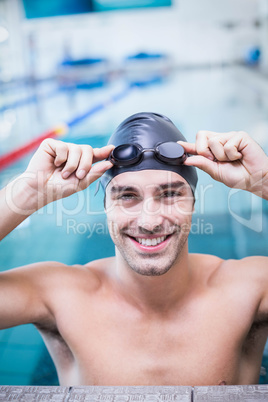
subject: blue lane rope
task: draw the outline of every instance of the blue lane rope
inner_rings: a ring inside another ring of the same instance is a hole
[[[62,90],[59,88],[55,89],[47,94],[39,95],[33,95],[26,98],[20,99],[16,101],[5,105],[1,107],[0,108],[0,113],[1,113],[9,109],[12,109],[20,107],[26,105],[30,103],[38,102],[40,100],[48,98],[54,96]]]
[[[122,91],[117,94],[113,95],[112,97],[105,101],[101,103],[96,105],[86,112],[78,116],[77,116],[65,124],[70,128],[72,127],[81,121],[89,117],[97,112],[102,110],[104,109],[111,104],[120,100],[126,96],[126,95],[136,86],[131,84]]]
[[[68,122],[62,124],[60,131],[61,132],[63,127],[70,128],[99,111],[104,109],[111,104],[120,100],[126,96],[134,88],[138,87],[142,87],[154,84],[159,81],[154,77],[144,82],[133,82],[128,85],[120,92],[111,96],[111,97],[100,103],[94,106],[90,109],[84,113],[79,115],[72,119]],[[42,141],[46,136],[46,135],[50,137],[56,135],[59,131],[57,127],[51,130],[50,130],[21,147],[1,156],[0,157],[0,168],[3,169],[8,165],[19,159],[27,153],[31,151],[34,147],[39,145],[39,140]],[[24,100],[18,101],[17,104],[27,103],[25,99]],[[33,99],[33,97],[30,98]]]
[[[61,125],[60,129],[56,127],[40,135],[26,144],[6,154],[0,156],[0,170],[13,163],[24,156],[31,151],[39,146],[42,141],[46,138],[57,136],[58,134],[63,132],[66,133],[66,129],[70,128],[99,111],[104,109],[111,104],[121,99],[127,95],[134,86],[132,85],[127,86],[124,90],[110,97],[110,98],[103,102],[94,106],[86,112],[74,118],[68,122]]]

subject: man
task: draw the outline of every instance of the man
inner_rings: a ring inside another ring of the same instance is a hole
[[[129,118],[122,123],[111,138],[111,145],[99,149],[47,139],[43,142],[31,160],[27,170],[1,191],[1,239],[30,214],[48,203],[86,188],[100,176],[106,193],[105,204],[110,233],[116,247],[116,255],[81,266],[69,266],[54,262],[39,263],[0,273],[0,327],[4,328],[27,323],[34,323],[40,332],[54,361],[61,385],[192,385],[245,384],[258,383],[263,350],[266,341],[268,328],[268,257],[248,257],[239,261],[222,259],[212,255],[188,254],[187,242],[194,204],[194,192],[197,179],[194,166],[202,169],[216,179],[231,187],[241,188],[268,199],[268,158],[260,147],[244,131],[220,134],[204,131],[198,132],[195,145],[188,143],[168,118],[150,113],[140,113]],[[192,156],[188,157],[183,152],[182,146]],[[179,146],[174,138],[180,139]]]

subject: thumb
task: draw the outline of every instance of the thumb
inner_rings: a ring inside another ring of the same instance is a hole
[[[204,171],[214,178],[215,178],[216,175],[218,170],[217,167],[217,162],[215,162],[203,156],[199,155],[194,155],[189,157],[184,161],[184,165],[190,166],[194,166]]]
[[[109,169],[113,166],[111,162],[109,161],[100,161],[92,166],[91,170],[89,172],[83,180],[83,184],[87,187],[92,183],[98,179]]]
[[[93,163],[101,161],[106,159],[114,148],[114,145],[107,145],[101,148],[94,148],[93,151]]]
[[[191,143],[183,141],[179,140],[181,141],[177,141],[177,143],[181,145],[187,153],[195,155],[197,154],[196,147],[195,143]]]

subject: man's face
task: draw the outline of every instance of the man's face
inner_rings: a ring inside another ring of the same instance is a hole
[[[121,255],[131,269],[140,274],[150,276],[163,275],[178,261],[182,248],[187,246],[187,240],[190,228],[194,202],[192,191],[184,178],[174,172],[161,170],[142,170],[144,171],[122,173],[111,180],[106,189],[106,212],[111,237]]]

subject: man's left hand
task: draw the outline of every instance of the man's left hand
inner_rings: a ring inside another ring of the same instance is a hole
[[[242,131],[223,133],[219,133],[208,131],[198,131],[195,143],[191,143],[180,141],[179,142],[184,148],[186,152],[192,155],[185,160],[185,165],[198,167],[207,173],[214,179],[223,183],[232,188],[238,188],[246,190],[267,198],[268,194],[262,194],[268,192],[268,158],[262,149],[247,133]]]

